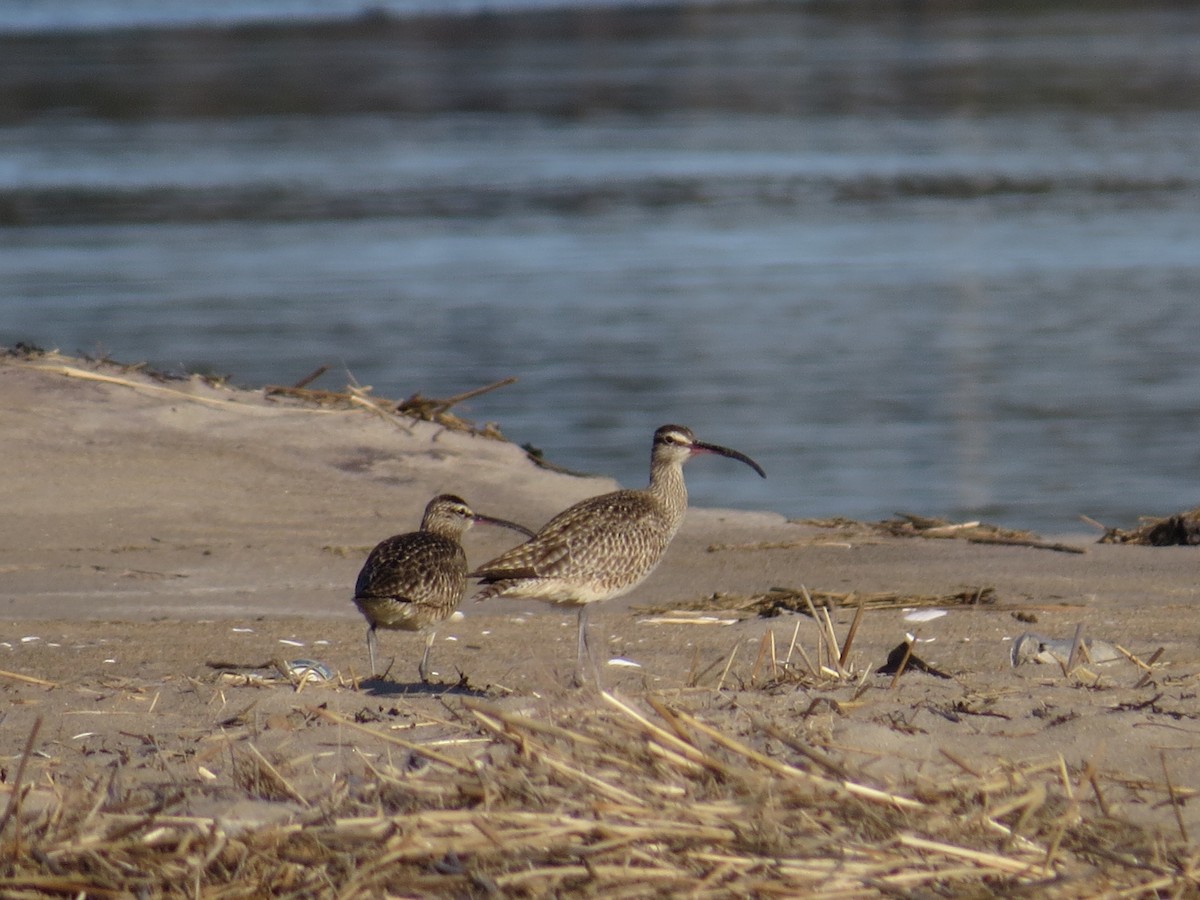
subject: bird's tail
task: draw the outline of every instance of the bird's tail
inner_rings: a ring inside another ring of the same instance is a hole
[[[500,596],[509,584],[508,582],[500,581],[482,584],[479,591],[473,597],[473,602],[481,602],[493,597]]]

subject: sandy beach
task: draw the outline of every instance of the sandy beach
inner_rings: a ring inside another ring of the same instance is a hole
[[[420,635],[382,633],[380,654],[393,664],[386,678],[368,679],[363,622],[351,601],[353,581],[370,547],[389,535],[415,529],[426,501],[437,492],[459,493],[477,510],[536,528],[565,506],[616,484],[542,469],[516,445],[351,403],[321,405],[48,354],[0,358],[0,507],[0,697],[0,806],[9,805],[0,840],[45,841],[43,856],[9,863],[0,891],[90,890],[117,877],[77,863],[53,809],[96,803],[87,823],[113,841],[126,813],[144,816],[134,834],[148,854],[166,840],[152,828],[186,831],[219,821],[230,835],[311,824],[349,821],[330,793],[384,818],[449,809],[567,808],[553,791],[574,791],[596,830],[517,859],[461,848],[462,867],[439,874],[415,856],[356,885],[362,895],[511,892],[597,893],[639,881],[578,863],[582,848],[601,844],[622,814],[577,765],[546,769],[544,793],[489,801],[409,790],[399,807],[380,792],[379,768],[405,767],[388,735],[411,743],[426,766],[395,778],[438,778],[438,753],[479,768],[522,727],[610,728],[623,714],[598,692],[569,689],[575,634],[574,612],[502,600],[462,604],[463,617],[442,627],[431,656],[442,686],[417,683]],[[1195,548],[1098,545],[1096,532],[1052,537],[1084,552],[888,536],[864,527],[822,527],[771,515],[693,508],[662,565],[641,588],[593,614],[593,644],[615,662],[601,667],[608,693],[685,741],[683,722],[700,721],[748,751],[708,739],[706,754],[731,754],[768,780],[811,765],[788,741],[812,749],[852,783],[924,803],[939,824],[910,810],[871,831],[876,848],[929,875],[903,883],[919,893],[1041,888],[1080,897],[1102,888],[1195,892],[1186,860],[1199,827],[1196,698],[1200,659]],[[659,884],[663,893],[740,893],[741,864],[700,864],[686,840],[668,850],[647,835],[623,844],[627,867],[642,865],[634,850],[671,859],[679,880]],[[1010,665],[1012,641],[1026,631],[1069,641],[1080,627],[1084,636],[1128,651],[1109,663]],[[778,861],[793,852],[731,841],[731,858],[775,860],[756,874],[761,891],[827,887],[834,874],[800,876]],[[750,601],[775,589],[779,595],[853,595],[823,623],[800,613],[759,616]],[[479,527],[464,540],[469,561],[480,562],[511,545],[513,534]],[[914,652],[933,672],[910,665],[900,677],[876,673],[908,632],[917,634]],[[236,880],[219,852],[192,873],[196,896]],[[272,663],[315,659],[332,680],[295,686]],[[827,657],[828,632],[845,642],[862,598],[888,594],[898,602],[864,608],[844,660]],[[317,886],[293,872],[293,891],[354,896],[328,866]],[[655,805],[699,803],[696,785],[684,775]],[[844,885],[846,897],[887,893],[879,871]],[[697,435],[755,456],[754,433]],[[735,464],[707,457],[691,466],[727,466],[729,479],[754,476]],[[916,623],[905,608],[926,605],[947,614]],[[263,759],[256,788],[247,787],[245,759]],[[541,735],[568,756],[589,744]],[[967,780],[957,807],[939,790]],[[502,710],[525,723],[492,732]],[[766,808],[740,793],[741,814]],[[171,891],[142,871],[149,894]],[[543,880],[514,881],[517,872],[546,872]],[[662,705],[691,718],[656,719]],[[369,840],[390,848],[393,832]]]

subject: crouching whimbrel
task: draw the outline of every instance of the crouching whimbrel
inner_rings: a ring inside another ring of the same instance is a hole
[[[465,555],[460,542],[463,534],[476,522],[511,528],[531,537],[533,532],[512,522],[474,513],[460,496],[444,494],[433,498],[425,508],[419,531],[393,536],[378,544],[370,553],[357,579],[354,601],[368,622],[367,641],[372,675],[376,675],[375,652],[377,628],[427,632],[426,644],[418,669],[421,681],[429,682],[428,657],[438,624],[450,617],[460,603],[466,587],[467,567]]]
[[[762,468],[749,457],[731,449],[697,440],[689,428],[677,425],[664,425],[655,431],[652,448],[649,486],[644,490],[621,490],[584,500],[555,516],[531,539],[479,567],[470,577],[480,578],[484,586],[476,596],[476,601],[495,596],[535,599],[557,604],[578,606],[576,684],[583,685],[585,657],[597,681],[598,677],[587,643],[587,615],[591,604],[624,595],[643,581],[657,566],[682,522],[687,506],[687,492],[681,466],[694,454],[713,453],[742,461],[765,478]]]

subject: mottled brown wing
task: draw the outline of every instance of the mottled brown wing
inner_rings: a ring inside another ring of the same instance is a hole
[[[659,510],[642,491],[619,491],[588,499],[560,513],[538,532],[537,536],[479,567],[472,575],[487,583],[505,580],[532,578],[590,578],[610,571],[614,565],[626,565],[643,557],[658,559],[672,536]]]
[[[355,598],[390,598],[420,603],[430,597],[460,597],[466,586],[466,558],[461,546],[455,541],[427,532],[415,532],[388,538],[373,549],[359,574],[355,589]]]

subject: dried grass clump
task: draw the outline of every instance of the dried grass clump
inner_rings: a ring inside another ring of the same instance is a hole
[[[754,715],[738,717],[735,730],[713,727],[703,715],[651,695],[633,702],[603,692],[593,705],[576,704],[536,718],[474,698],[457,698],[458,737],[421,745],[317,707],[307,709],[311,726],[330,729],[329,745],[344,748],[320,792],[297,790],[289,761],[240,750],[241,792],[224,800],[281,808],[283,816],[201,816],[180,814],[205,794],[202,785],[177,778],[129,790],[115,773],[76,783],[24,779],[37,731],[31,734],[0,825],[0,895],[16,897],[80,896],[315,897],[361,898],[396,895],[764,896],[815,895],[826,897],[1035,895],[1052,897],[1184,895],[1200,890],[1186,833],[1172,840],[1110,814],[1101,777],[1089,764],[1073,770],[1061,759],[1023,764],[964,762],[948,754],[945,776],[892,784],[865,777],[836,750],[817,746],[801,720],[770,721]],[[1167,783],[1168,803],[1181,802]]]
[[[898,537],[934,539],[958,539],[973,543],[1026,547],[1078,554],[1086,553],[1086,549],[1074,545],[1048,541],[1029,531],[1009,529],[976,521],[956,523],[941,519],[909,514],[897,514],[897,518],[878,522],[864,522],[842,517],[819,519],[790,520],[795,523],[835,532],[843,541],[862,540],[878,537]],[[833,543],[827,539],[807,536],[791,540],[734,544],[713,544],[707,548],[709,552],[791,549]]]
[[[911,514],[899,513],[894,519],[877,522],[864,522],[843,518],[816,520],[803,520],[803,524],[835,530],[851,536],[858,534],[873,534],[897,537],[914,537],[930,539],[958,539],[973,543],[1017,546],[1079,554],[1087,552],[1084,548],[1062,543],[1047,541],[1031,531],[1009,529],[977,521],[954,523],[943,519]]]
[[[465,401],[513,383],[518,379],[511,377],[446,398],[427,398],[417,393],[399,401],[373,396],[371,386],[348,385],[342,390],[315,389],[307,386],[328,371],[329,366],[322,366],[292,386],[267,385],[262,390],[267,398],[289,398],[311,406],[354,408],[364,409],[399,424],[406,420],[430,421],[448,429],[497,440],[506,440],[495,423],[476,424],[451,412],[451,408]],[[115,385],[176,400],[219,405],[228,409],[227,397],[215,397],[189,391],[187,382],[193,380],[214,389],[226,387],[228,377],[213,375],[175,376],[153,370],[144,363],[123,364],[106,357],[76,359],[26,344],[18,344],[13,348],[0,348],[0,359],[10,359],[67,377]]]
[[[266,396],[284,396],[321,405],[360,406],[385,416],[400,416],[415,420],[433,422],[449,430],[465,432],[497,440],[505,440],[495,423],[486,423],[481,426],[450,412],[451,408],[463,402],[514,383],[518,379],[511,377],[446,398],[427,398],[416,392],[402,402],[373,397],[369,386],[349,385],[342,391],[318,390],[306,386],[328,371],[324,365],[291,387],[272,385],[264,387]]]
[[[1118,528],[1106,528],[1103,536],[1099,539],[1099,543],[1115,543],[1157,546],[1192,546],[1200,544],[1200,506],[1165,518],[1142,517],[1140,526],[1128,532]]]
[[[727,592],[716,592],[690,601],[678,602],[669,606],[637,607],[640,612],[663,613],[681,610],[692,611],[721,611],[747,613],[763,617],[771,617],[794,612],[810,615],[813,607],[820,609],[896,609],[929,607],[992,606],[998,601],[995,589],[989,586],[972,587],[948,593],[922,594],[895,592],[850,592],[810,591],[803,587],[797,588],[773,587],[766,591],[746,595]]]

